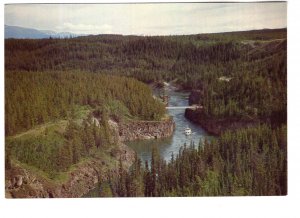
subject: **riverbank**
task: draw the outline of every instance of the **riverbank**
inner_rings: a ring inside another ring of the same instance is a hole
[[[245,119],[231,118],[225,118],[219,119],[214,117],[210,117],[205,114],[202,109],[185,109],[184,114],[185,118],[198,125],[199,125],[208,133],[216,136],[227,130],[235,130],[246,127],[250,127],[255,126],[259,124],[258,120]],[[151,85],[154,87],[162,87],[174,90],[174,92],[183,92],[188,93],[188,105],[203,105],[202,97],[204,94],[204,88],[196,89],[190,89],[190,87],[185,87],[179,83],[173,82],[168,83],[162,82],[156,85]]]
[[[213,135],[217,135],[217,136],[224,132],[228,130],[236,130],[242,128],[251,127],[255,126],[259,124],[259,121],[251,120],[231,119],[230,118],[226,119],[227,118],[221,119],[217,119],[212,117],[208,117],[202,110],[198,110],[186,109],[185,113],[185,117],[191,121],[199,125],[209,133]]]
[[[66,172],[61,173],[51,180],[48,175],[37,169],[17,161],[12,161],[10,168],[6,170],[5,181],[5,188],[6,198],[62,198],[81,197],[96,187],[97,183],[107,182],[111,178],[117,177],[119,170],[119,163],[121,159],[124,170],[128,170],[130,166],[134,163],[135,157],[135,151],[122,142],[139,139],[150,139],[167,137],[173,134],[175,126],[171,118],[164,121],[129,121],[125,123],[119,123],[109,120],[109,124],[113,137],[113,141],[115,145],[104,150],[98,150],[88,158],[83,159],[78,163],[74,165]]]
[[[204,113],[203,109],[191,110],[193,109],[186,109],[185,112],[185,117],[191,121],[199,125],[205,129],[208,133],[215,135],[219,135],[227,130],[236,130],[242,128],[255,126],[259,124],[259,120],[249,119],[227,118],[221,118],[221,119],[209,116],[208,116]],[[202,105],[203,104],[202,99],[203,93],[204,95],[204,91],[205,90],[202,89],[198,90],[192,90],[189,96],[189,105],[198,104]]]
[[[186,91],[179,91],[176,87],[171,84],[168,85],[165,90],[154,89],[154,92],[159,93],[163,93],[163,90],[169,97],[169,107],[180,107],[176,109],[167,109],[169,115],[172,119],[176,126],[173,133],[169,137],[149,140],[136,140],[125,143],[136,151],[143,164],[146,160],[150,164],[153,147],[154,148],[158,149],[161,157],[167,162],[171,160],[172,154],[175,156],[179,154],[180,149],[185,143],[188,147],[192,143],[198,145],[200,141],[203,141],[205,137],[210,137],[210,135],[200,126],[193,123],[188,120],[184,115],[185,109],[181,109],[181,107],[188,106],[188,98],[190,93]],[[192,129],[192,135],[186,136],[184,132],[187,126]]]
[[[124,142],[127,141],[142,140],[157,139],[170,137],[173,133],[175,128],[175,124],[172,118],[167,118],[166,120],[162,121],[129,121],[124,123],[120,123],[118,126],[119,130],[120,141]]]

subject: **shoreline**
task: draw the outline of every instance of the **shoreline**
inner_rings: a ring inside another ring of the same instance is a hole
[[[141,139],[139,140],[144,140],[158,138],[163,138],[172,135],[175,127],[174,121],[171,119],[164,121],[132,121],[125,123],[117,123],[109,119],[109,125],[115,137],[116,146],[105,153],[105,158],[101,158],[91,157],[76,164],[71,167],[68,172],[63,173],[68,179],[62,183],[42,175],[44,172],[38,170],[34,170],[29,166],[17,162],[13,163],[11,169],[5,171],[5,198],[71,198],[73,197],[78,198],[83,196],[96,187],[97,183],[108,181],[109,178],[117,176],[119,167],[118,162],[121,160],[125,170],[129,170],[130,166],[134,163],[135,157],[135,151],[123,142]]]

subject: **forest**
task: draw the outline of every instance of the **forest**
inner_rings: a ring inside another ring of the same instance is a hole
[[[252,195],[256,196],[287,195],[287,145],[286,126],[272,130],[269,126],[263,125],[254,128],[249,128],[236,131],[228,131],[223,134],[216,140],[211,142],[205,141],[196,148],[196,144],[184,145],[176,157],[173,156],[169,163],[159,157],[159,153],[154,147],[150,165],[146,162],[144,167],[138,159],[134,164],[129,173],[122,169],[122,163],[120,163],[120,177],[117,181],[111,180],[110,187],[115,196],[127,197],[140,196],[145,196],[149,197],[162,196],[168,197],[173,196],[239,196]]]
[[[71,165],[78,163],[82,158],[91,157],[95,154],[105,150],[110,147],[117,146],[107,120],[112,119],[118,122],[127,119],[158,120],[165,114],[164,104],[152,97],[152,93],[149,87],[142,83],[130,78],[80,72],[10,72],[5,77],[6,87],[5,117],[6,131],[6,156],[7,168],[12,158],[44,171],[51,178],[61,172],[67,171]],[[17,133],[25,131],[25,135],[20,137]],[[92,119],[100,120],[99,124]]]
[[[6,139],[6,151],[5,155],[6,167],[7,171],[11,169],[12,161],[17,161],[35,168],[43,172],[48,178],[53,179],[57,178],[60,173],[67,172],[71,166],[78,163],[85,158],[91,158],[103,155],[105,152],[110,151],[118,145],[114,138],[114,135],[109,127],[108,121],[109,117],[107,113],[103,112],[101,115],[101,121],[98,125],[93,121],[91,113],[80,123],[76,122],[76,120],[71,119],[67,121],[65,127],[60,131],[57,130],[60,128],[47,127],[45,130],[38,134],[28,134],[22,137],[10,138]]]
[[[65,39],[42,39],[38,40],[26,39],[5,39],[5,71],[28,71],[32,72],[53,71],[80,71],[122,76],[133,77],[144,82],[149,83],[156,81],[169,81],[174,80],[185,89],[201,89],[203,93],[200,104],[204,106],[204,114],[210,117],[223,118],[233,117],[240,119],[262,119],[267,120],[277,116],[286,116],[287,98],[286,90],[287,84],[287,29],[276,29],[272,30],[259,30],[240,32],[178,36],[155,36],[151,37],[110,35],[89,36]]]
[[[245,121],[258,121],[256,126],[235,131],[226,131],[214,140],[183,146],[178,155],[168,163],[161,159],[157,150],[153,151],[151,163],[141,163],[138,157],[128,173],[119,162],[119,178],[110,178],[108,186],[114,196],[189,196],[264,195],[287,195],[287,29],[266,29],[240,32],[171,36],[137,36],[103,35],[58,39],[5,39],[5,160],[7,169],[11,168],[11,160],[15,160],[37,168],[46,173],[49,178],[54,178],[60,172],[66,172],[72,165],[114,146],[113,136],[108,127],[108,119],[118,121],[127,119],[146,120],[161,120],[166,113],[165,106],[159,101],[152,97],[152,92],[147,84],[172,81],[182,90],[198,90],[201,95],[197,103],[203,106],[203,115],[211,119],[233,119]],[[93,116],[101,121],[97,126],[93,121]]]
[[[20,71],[16,72],[9,72],[5,74],[5,108],[6,116],[5,125],[6,135],[11,135],[31,128],[40,124],[55,120],[72,118],[72,112],[76,105],[89,106],[95,110],[105,110],[113,116],[115,112],[115,118],[119,119],[123,116],[145,120],[159,120],[165,113],[165,109],[162,103],[152,97],[152,93],[150,88],[144,84],[133,79],[129,78],[96,74],[84,72],[25,72]]]

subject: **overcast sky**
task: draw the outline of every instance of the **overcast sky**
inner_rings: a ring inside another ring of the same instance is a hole
[[[170,3],[164,4],[160,3],[158,4],[17,4],[5,6],[5,24],[45,30],[51,30],[59,32],[70,32],[80,34],[107,34],[111,33],[129,35],[127,34],[144,35],[167,35],[207,33],[269,28],[278,28],[287,27],[287,3]]]

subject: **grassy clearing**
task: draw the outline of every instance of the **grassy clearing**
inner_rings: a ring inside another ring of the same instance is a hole
[[[25,152],[24,155],[26,156],[31,155],[28,153],[33,153],[37,152],[36,150],[28,151],[29,147],[32,147],[34,143],[37,144],[42,143],[47,151],[60,148],[59,144],[64,144],[64,137],[63,135],[68,125],[68,119],[62,119],[42,124],[24,132],[16,134],[17,135],[6,137],[5,140],[6,148],[10,150],[10,152],[16,153]],[[15,165],[28,170],[29,171],[48,181],[51,180],[51,183],[59,184],[64,182],[68,180],[68,176],[70,171],[76,169],[76,166],[71,166],[67,172],[58,172],[51,175],[47,172],[43,171],[42,169],[38,168],[39,164],[32,165],[16,159],[15,156],[11,158]],[[82,106],[76,105],[72,112],[76,122],[79,124],[87,117],[91,110],[90,106]],[[25,144],[28,148],[27,151],[24,147]],[[15,147],[13,152],[12,149],[12,145]],[[40,158],[46,158],[41,156],[45,153],[42,153]],[[77,164],[80,164],[83,160]]]
[[[93,160],[93,159],[100,160],[106,163],[104,164],[106,165],[102,165],[102,169],[103,171],[107,171],[110,169],[114,168],[119,165],[117,164],[119,163],[116,159],[112,158],[110,154],[110,150],[104,150],[100,149],[102,150],[96,150],[95,153],[91,154],[91,157],[89,157],[81,158],[79,162],[70,166],[68,170],[64,172],[59,172],[52,176],[40,169],[31,165],[26,164],[15,159],[12,159],[12,164],[17,167],[27,170],[37,176],[37,177],[42,179],[46,181],[50,184],[56,185],[60,185],[68,181],[70,177],[69,177],[72,172],[76,171],[79,167],[84,165]]]
[[[31,137],[34,136],[38,136],[42,134],[45,134],[46,131],[54,131],[63,132],[65,129],[67,125],[67,120],[58,120],[60,121],[55,121],[46,123],[41,125],[36,126],[36,127],[24,132],[14,135],[15,136],[6,137],[6,139],[19,139],[24,137],[25,138],[29,136]]]
[[[94,159],[97,159],[102,161],[106,164],[101,166],[103,171],[108,171],[108,170],[116,167],[119,163],[117,160],[112,158],[110,154],[110,148],[109,150],[105,150],[101,149],[99,150],[95,150],[95,153],[91,154],[91,157],[80,158],[80,162],[79,162],[70,166],[70,167],[66,172],[62,172],[58,173],[55,177],[51,179],[55,184],[62,184],[68,180],[71,173],[75,171],[81,166],[85,164],[86,164]]]
[[[81,125],[82,121],[87,118],[88,114],[90,113],[92,109],[91,107],[87,105],[83,106],[79,105],[76,105],[74,109],[74,113],[75,121],[78,125]]]
[[[17,139],[29,137],[38,136],[44,134],[44,135],[51,132],[64,133],[68,123],[68,119],[63,119],[61,120],[53,121],[43,124],[37,126],[31,129],[13,136],[6,137],[6,139]],[[81,125],[82,121],[86,118],[91,111],[92,110],[90,106],[82,106],[76,105],[74,108],[74,112],[75,122],[80,125]]]
[[[39,177],[47,181],[50,181],[49,175],[45,172],[41,170],[36,167],[26,164],[15,159],[10,160],[12,161],[12,165],[16,166],[29,171],[32,172],[35,176],[36,174],[38,178]]]
[[[104,147],[100,149],[93,149],[89,151],[89,155],[86,157],[81,157],[77,163],[71,165],[66,169],[61,171],[57,170],[46,170],[52,167],[55,169],[53,163],[61,160],[62,159],[57,159],[56,152],[60,150],[65,143],[64,134],[68,125],[68,119],[60,120],[46,123],[38,126],[27,131],[10,137],[6,137],[6,147],[13,154],[12,159],[13,165],[27,170],[46,182],[49,186],[65,184],[70,178],[70,174],[91,161],[96,160],[106,164],[100,164],[103,171],[107,171],[118,166],[118,161],[111,156],[111,149],[115,146]],[[92,108],[88,106],[75,106],[72,112],[72,116],[74,117],[77,124],[81,125],[84,119],[86,119],[89,114],[92,110]],[[47,168],[47,166],[51,167]]]

